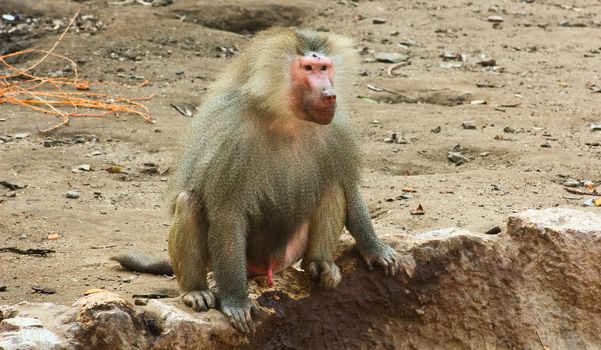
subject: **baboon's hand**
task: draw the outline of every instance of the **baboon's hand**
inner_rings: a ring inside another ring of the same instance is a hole
[[[228,317],[233,327],[242,332],[249,333],[255,328],[251,317],[251,310],[256,309],[256,307],[252,301],[247,297],[241,300],[241,298],[236,298],[220,297],[221,311]]]
[[[398,267],[397,264],[397,256],[395,250],[388,246],[380,242],[379,241],[376,245],[367,247],[359,247],[359,251],[369,270],[372,271],[374,263],[378,265],[383,267],[384,274],[387,276],[395,276]]]

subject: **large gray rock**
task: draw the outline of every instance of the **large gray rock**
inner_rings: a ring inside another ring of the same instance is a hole
[[[498,235],[476,234],[456,227],[413,235],[392,235],[381,237],[399,253],[401,271],[395,278],[385,278],[380,271],[367,272],[352,243],[344,243],[337,261],[344,276],[342,283],[334,290],[320,290],[295,273],[285,272],[279,283],[282,290],[264,292],[257,299],[263,310],[256,333],[248,338],[233,330],[223,315],[215,310],[199,313],[189,311],[176,300],[150,300],[146,306],[138,308],[114,293],[96,293],[80,299],[71,307],[48,304],[25,303],[0,307],[0,349],[221,349],[225,348],[398,349],[411,348],[430,349],[540,349],[544,345],[554,349],[589,349],[601,347],[601,307],[597,301],[601,291],[600,267],[601,255],[601,215],[576,210],[556,209],[530,210],[509,218],[506,232]],[[290,288],[309,290],[311,296],[294,299],[286,291]]]

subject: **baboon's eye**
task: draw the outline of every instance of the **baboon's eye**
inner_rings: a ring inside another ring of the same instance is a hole
[[[322,71],[323,71],[327,70],[327,66],[323,65],[325,66],[321,66],[320,69]]]
[[[312,70],[312,66],[310,65],[306,65],[303,67],[306,71],[310,71]]]

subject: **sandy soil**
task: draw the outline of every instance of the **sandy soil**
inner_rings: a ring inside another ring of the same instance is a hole
[[[209,85],[237,51],[243,50],[252,32],[274,23],[335,32],[353,37],[363,53],[355,85],[346,87],[356,95],[370,98],[353,100],[353,116],[364,159],[363,192],[373,212],[375,226],[380,234],[400,232],[412,233],[453,226],[484,232],[495,226],[504,227],[507,215],[529,208],[561,206],[579,208],[587,197],[567,193],[561,184],[569,178],[601,182],[601,133],[591,131],[591,123],[601,123],[600,95],[587,87],[587,82],[600,86],[599,63],[601,48],[601,6],[593,1],[520,1],[498,0],[494,6],[468,1],[309,1],[297,6],[298,1],[274,0],[262,2],[223,0],[219,2],[178,0],[171,6],[110,5],[105,1],[3,0],[0,4],[0,14],[19,12],[22,16],[67,22],[77,8],[103,22],[96,31],[69,32],[56,51],[80,62],[81,75],[87,79],[132,83],[148,78],[150,86],[132,91],[112,86],[111,93],[127,96],[157,95],[147,103],[157,123],[148,125],[140,117],[124,115],[98,120],[73,119],[72,126],[44,135],[36,133],[59,120],[8,104],[0,104],[0,180],[27,186],[13,191],[0,186],[0,247],[47,248],[57,251],[43,258],[0,251],[0,298],[0,303],[14,303],[25,300],[71,303],[88,288],[102,288],[127,295],[162,291],[175,296],[175,281],[166,277],[133,274],[119,269],[108,257],[122,251],[135,250],[166,254],[167,211],[164,194],[178,155],[178,143],[190,120],[176,111],[170,104],[200,104]],[[39,28],[29,35],[0,34],[0,50],[7,53],[21,45],[48,49],[63,29],[45,30]],[[387,76],[388,63],[374,62],[373,52],[395,52],[409,55],[410,64],[395,70],[396,77]],[[446,156],[457,144],[470,161],[457,167]],[[43,74],[64,69],[64,62],[50,61],[36,72]],[[466,62],[442,59],[444,53],[465,54]],[[495,67],[480,66],[481,55],[497,60]],[[36,285],[56,290],[54,294],[37,293],[31,288]],[[113,165],[124,167],[125,173],[111,174],[104,170]],[[72,167],[90,163],[92,171],[72,172]],[[416,190],[408,200],[399,198],[407,186]],[[413,216],[411,210],[422,204],[426,215]],[[395,131],[402,143],[383,142]],[[397,93],[378,92],[368,89],[367,84]],[[79,199],[66,198],[67,191],[79,191]],[[504,21],[495,25],[488,16],[501,16]],[[6,137],[28,132],[26,139]],[[476,128],[466,130],[461,124],[468,122]],[[385,24],[374,24],[373,19],[385,19]],[[254,286],[253,290],[267,290],[265,286]],[[47,239],[58,232],[59,240]],[[481,99],[487,104],[472,104]]]

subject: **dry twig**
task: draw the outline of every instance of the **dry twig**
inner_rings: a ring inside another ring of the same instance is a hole
[[[121,84],[80,81],[76,63],[68,57],[55,53],[54,51],[76,19],[79,14],[78,10],[50,50],[30,49],[16,52],[0,56],[0,65],[9,71],[4,75],[0,75],[0,104],[7,103],[17,105],[48,114],[61,117],[63,121],[40,132],[46,133],[68,124],[71,117],[91,117],[100,118],[121,113],[127,113],[140,116],[150,123],[154,122],[147,107],[137,101],[150,100],[153,96],[138,98],[128,98],[116,97],[106,94],[88,92],[91,86],[98,85],[115,85],[130,88],[138,88],[146,85],[148,81],[144,81],[140,84],[133,86]],[[41,77],[31,72],[49,57],[67,61],[73,68],[73,77],[69,78]],[[31,53],[36,54],[42,54],[41,58],[27,68],[19,69],[6,61],[11,58]],[[64,111],[70,106],[71,111]],[[86,110],[81,113],[80,108]]]

